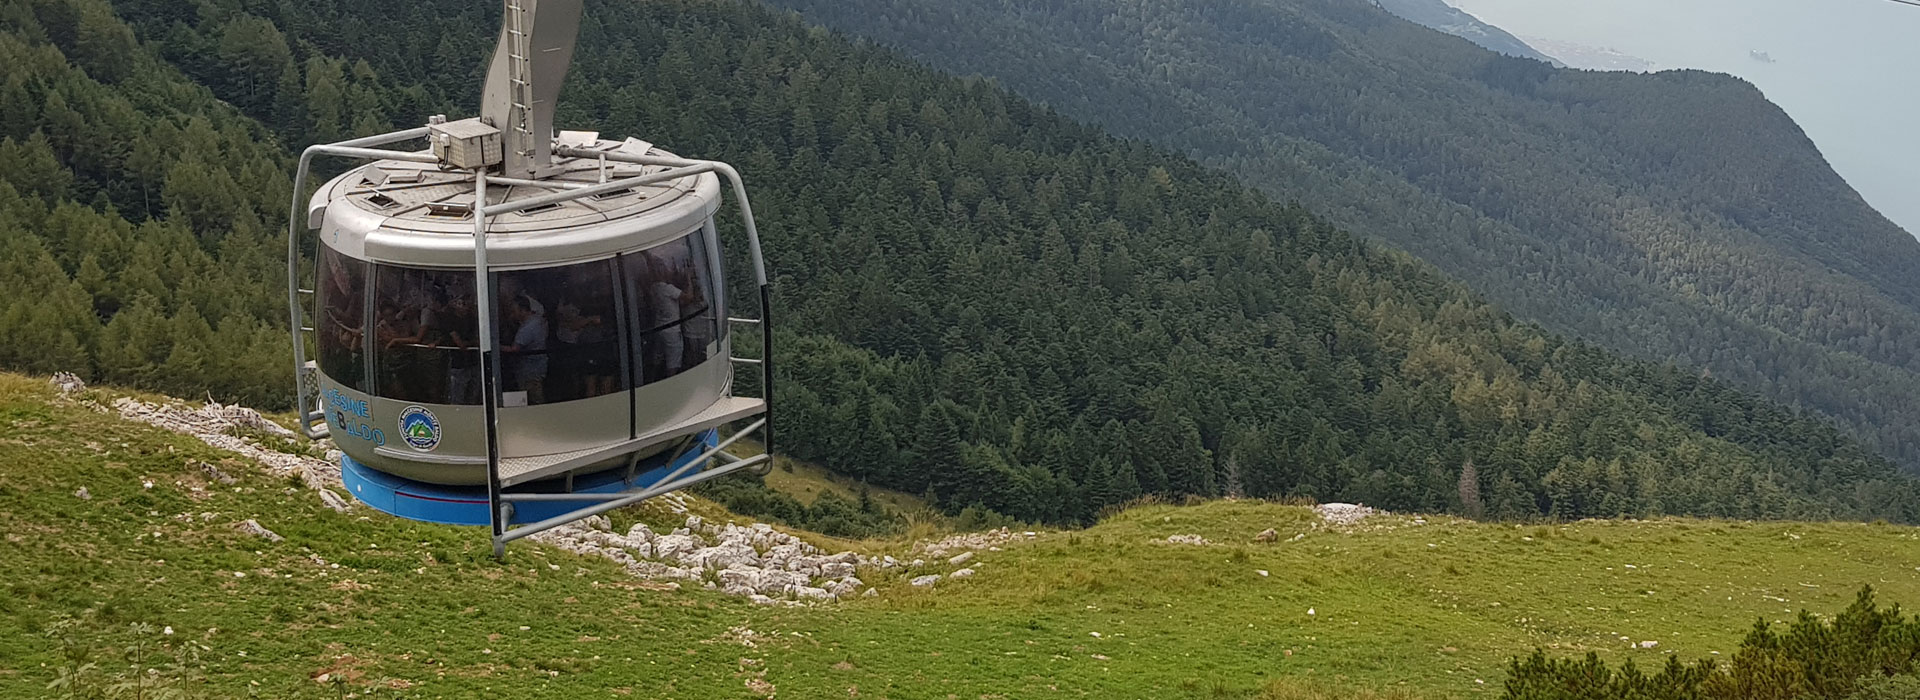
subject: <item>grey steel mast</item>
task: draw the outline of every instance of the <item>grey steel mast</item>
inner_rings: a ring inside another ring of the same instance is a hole
[[[502,131],[504,157],[502,177],[536,179],[552,173],[553,113],[574,52],[583,5],[582,0],[505,0],[502,26],[485,80],[480,120]]]

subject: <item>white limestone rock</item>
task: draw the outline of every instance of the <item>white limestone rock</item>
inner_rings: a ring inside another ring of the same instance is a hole
[[[235,529],[242,533],[265,539],[272,542],[281,542],[285,538],[263,526],[254,519],[248,519],[235,524]]]

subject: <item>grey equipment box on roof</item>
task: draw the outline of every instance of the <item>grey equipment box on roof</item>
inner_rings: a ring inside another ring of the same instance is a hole
[[[500,130],[483,122],[477,117],[438,124],[430,124],[432,150],[435,157],[445,164],[457,168],[470,170],[490,167],[501,163],[503,159],[502,136]]]

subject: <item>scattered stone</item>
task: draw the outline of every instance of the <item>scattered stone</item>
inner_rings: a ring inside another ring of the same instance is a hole
[[[1261,543],[1271,543],[1277,541],[1279,536],[1277,530],[1269,528],[1255,535],[1254,542]]]
[[[854,596],[866,585],[856,574],[861,566],[881,566],[881,560],[864,558],[855,552],[829,553],[762,522],[748,526],[710,522],[698,516],[688,516],[685,526],[660,535],[642,523],[630,527],[624,535],[613,532],[609,524],[595,520],[573,523],[533,536],[538,540],[574,553],[602,557],[619,563],[638,579],[700,582],[704,587],[764,604],[797,605],[807,602],[840,600]]]
[[[50,382],[62,395],[73,394],[85,390],[86,385],[77,375],[67,372],[58,372],[53,375]]]
[[[861,597],[877,597],[878,593],[877,589],[873,588],[867,588],[861,595]]]
[[[272,542],[281,542],[285,538],[263,526],[254,519],[248,519],[235,524],[235,529],[242,533],[262,538]]]
[[[1343,526],[1353,525],[1375,515],[1383,514],[1383,512],[1366,506],[1346,503],[1330,503],[1316,506],[1315,510],[1323,520],[1332,525]]]
[[[1179,544],[1199,546],[1207,546],[1213,544],[1202,536],[1191,534],[1175,535],[1167,537],[1166,542],[1173,544]]]
[[[1660,642],[1648,640],[1650,641],[1643,641],[1639,643],[1638,647],[1642,649],[1651,649],[1657,647]]]
[[[89,490],[83,486],[76,490],[74,494],[75,497],[82,500],[91,500],[92,497]]]
[[[917,587],[929,587],[938,581],[943,577],[937,575],[926,575],[914,578],[910,581],[910,585]]]
[[[1258,575],[1262,577],[1270,577],[1270,571],[1266,570],[1254,570]]]
[[[964,564],[974,558],[974,552],[969,551],[960,554],[949,559],[947,564],[954,566],[959,566]]]
[[[238,454],[260,464],[276,475],[298,475],[309,489],[322,490],[340,483],[337,453],[330,451],[326,460],[264,448],[251,437],[242,434],[261,434],[287,440],[297,439],[295,433],[267,419],[253,409],[210,402],[198,408],[189,408],[180,404],[153,404],[122,396],[111,403],[123,419],[144,423],[172,432],[193,436],[215,448]]]
[[[949,576],[950,579],[961,579],[971,577],[976,573],[974,569],[970,568],[965,568],[952,572]]]
[[[348,512],[352,509],[352,505],[343,497],[329,489],[322,488],[318,492],[319,498],[325,506],[339,513],[344,513]]]
[[[197,467],[210,478],[224,485],[233,485],[238,483],[238,479],[226,473],[213,464],[204,462],[199,462]]]
[[[1012,532],[1007,527],[984,532],[968,533],[952,536],[936,541],[922,544],[917,548],[929,556],[944,558],[955,552],[983,550],[1015,540],[1024,538],[1029,539],[1037,537],[1038,533],[1029,531],[1018,533]]]

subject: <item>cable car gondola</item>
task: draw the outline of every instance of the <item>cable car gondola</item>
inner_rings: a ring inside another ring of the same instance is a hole
[[[496,554],[513,539],[743,469],[770,465],[768,453],[739,458],[724,448],[752,433],[770,450],[771,329],[767,321],[768,285],[751,209],[738,174],[723,163],[680,158],[644,141],[553,129],[553,107],[572,56],[582,0],[505,0],[503,27],[489,68],[481,116],[307,149],[300,162],[289,224],[289,288],[297,389],[307,435],[332,438],[340,450],[344,485],[374,509],[417,520],[492,525]],[[720,235],[715,224],[725,179],[740,207],[760,314],[730,317]],[[318,155],[370,160],[326,182],[301,206],[309,167]],[[758,366],[757,397],[736,394],[736,368]],[[422,139],[430,146],[419,152],[375,148]],[[302,243],[318,231],[312,256]]]

